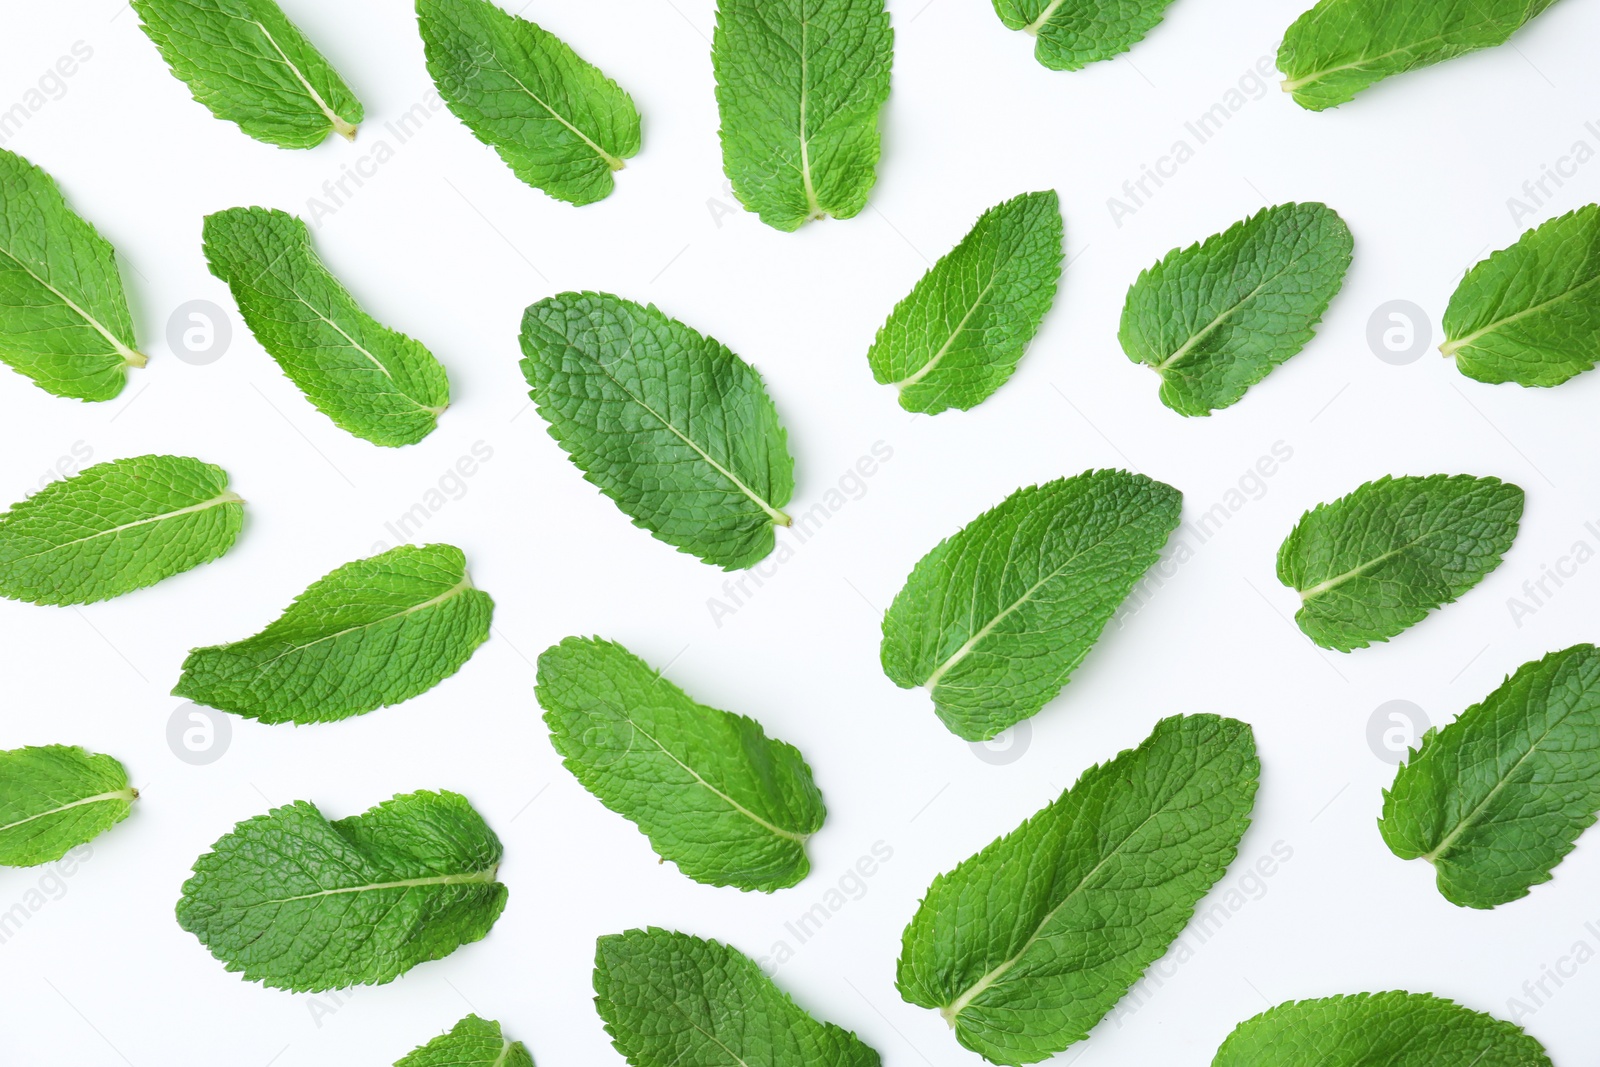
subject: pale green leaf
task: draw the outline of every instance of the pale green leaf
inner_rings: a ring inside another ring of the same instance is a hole
[[[396,1063],[394,1067],[534,1067],[533,1059],[524,1045],[504,1037],[499,1023],[469,1013],[448,1033],[440,1036],[413,1051]]]
[[[1048,191],[1019,195],[984,212],[967,236],[925,274],[907,297],[898,304],[879,331],[867,356],[877,382],[896,386],[902,408],[931,415],[953,407],[966,411],[988,397],[1010,378],[1054,300],[1061,271],[1063,228],[1057,193]]]
[[[123,766],[111,756],[90,753],[79,747],[51,745],[0,751],[0,866],[27,867],[55,861],[128,817],[139,793],[130,786]]]
[[[640,149],[640,118],[628,93],[558,38],[533,23],[506,12],[488,0],[417,0],[416,9],[429,72],[450,110],[483,142],[492,146],[519,179],[563,201],[581,205],[604,199],[614,188],[613,173]]]
[[[107,401],[122,392],[130,367],[144,367],[147,358],[138,351],[115,250],[88,222],[73,212],[52,177],[17,154],[0,148],[0,360],[54,395],[91,401]]]
[[[1532,886],[1544,883],[1600,812],[1600,649],[1582,643],[1522,666],[1481,703],[1473,705],[1443,729],[1429,731],[1386,792],[1380,828],[1388,847],[1402,859],[1424,858],[1435,866],[1439,891],[1460,907],[1489,908],[1526,896]]]
[[[1541,1045],[1518,1026],[1432,995],[1392,991],[1335,996],[1281,1004],[1238,1025],[1212,1060],[1212,1067],[1552,1067]]]
[[[1593,367],[1600,352],[1600,205],[1590,204],[1528,231],[1514,245],[1494,253],[1469,270],[1453,294],[1442,321],[1447,340],[1440,349],[1469,378],[1488,383],[1514,382],[1526,386],[1555,386]]]
[[[757,372],[721,344],[650,307],[607,294],[586,292],[555,295],[527,307],[521,327],[522,369],[550,433],[591,483],[599,487],[640,527],[679,549],[729,570],[753,565],[769,554],[776,543],[774,525],[789,526],[791,519],[781,511],[793,492],[793,464],[775,408]]]
[[[270,987],[305,992],[387,983],[418,964],[440,958],[487,935],[506,904],[507,888],[495,879],[503,852],[499,839],[464,798],[451,792],[420,792],[397,796],[358,816],[330,822],[310,802],[298,801],[238,824],[197,860],[176,909],[179,926],[196,936],[228,970]]]
[[[446,371],[422,344],[373,320],[316,256],[304,221],[280,211],[253,207],[229,209],[204,218],[204,250],[212,274],[227,283],[251,332],[308,399],[340,428],[376,444],[390,447],[416,443],[432,432],[450,400]]]
[[[1089,770],[1057,800],[934,882],[903,935],[896,985],[906,1002],[940,1011],[962,1045],[996,1064],[1024,1064],[1046,1059],[1084,1038],[1181,934],[1200,901],[1231,864],[1249,819],[1261,771],[1250,726],[1209,714],[1164,718],[1143,744]]]
[[[150,455],[96,464],[70,478],[55,482],[0,515],[0,596],[43,604],[61,605],[91,603],[134,591],[222,556],[237,539],[243,524],[243,500],[229,489],[227,474],[218,467],[185,457]]]
[[[1173,0],[993,0],[994,9],[1007,29],[1023,31],[1036,39],[1034,54],[1039,63],[1052,70],[1078,70],[1090,63],[1112,58],[1128,50],[1143,39],[1162,19]]]
[[[601,640],[568,637],[539,656],[537,693],[552,740],[566,767],[609,808],[636,823],[658,853],[695,881],[769,892],[799,883],[811,869],[804,844],[822,825],[826,810],[808,767],[795,747],[769,738],[755,720],[699,704],[622,646]]]
[[[1317,112],[1347,102],[1360,91],[1385,78],[1504,43],[1521,27],[1553,4],[1556,0],[1322,0],[1288,27],[1276,60],[1285,77],[1283,87],[1303,107]]]
[[[1521,488],[1492,477],[1434,475],[1425,477],[1385,477],[1365,484],[1343,498],[1308,511],[1281,545],[1276,562],[1279,581],[1300,593],[1302,604],[1294,619],[1305,634],[1322,647],[1346,652],[1394,637],[1440,607],[1455,601],[1497,567],[1517,534],[1525,497]]]
[[[1126,471],[1101,470],[1022,489],[942,542],[919,561],[884,617],[881,661],[887,677],[903,688],[926,687],[942,722],[957,735],[970,741],[985,740],[1040,710],[1056,696],[1085,657],[1120,604],[1159,555],[1180,519],[1181,493],[1166,484]]]
[[[862,211],[875,180],[880,151],[879,114],[889,94],[894,39],[883,0],[719,0],[712,52],[724,169],[739,200],[766,224],[790,232],[810,220],[826,217],[849,218]]]
[[[1239,401],[1247,389],[1304,348],[1341,285],[1351,260],[1353,239],[1343,219],[1322,203],[1270,207],[1199,244],[1175,250],[1141,274],[1128,292],[1118,337],[1130,360],[1152,367],[1162,379],[1160,398],[1171,409],[1185,416],[1204,416]]]
[[[270,723],[309,723],[343,719],[412,698],[454,674],[488,637],[494,602],[471,584],[462,551],[450,545],[403,546],[341,566],[308,587],[283,614],[258,635],[233,643],[191,650],[173,695]]]
[[[596,1005],[615,1048],[635,1067],[879,1067],[880,1056],[852,1033],[833,1024],[817,1021],[780,990],[747,955],[719,942],[655,928],[598,938],[594,975]]]
[[[131,0],[143,27],[173,72],[217,118],[236,123],[249,137],[293,150],[317,146],[333,131],[353,141],[364,109],[344,81],[273,0]]]

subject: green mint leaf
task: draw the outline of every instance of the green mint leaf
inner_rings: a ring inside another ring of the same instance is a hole
[[[201,704],[271,723],[335,721],[407,700],[428,690],[455,673],[488,637],[493,607],[492,598],[472,586],[462,551],[450,545],[400,546],[379,555],[340,566],[311,585],[263,632],[239,642],[191,650],[173,693]]]
[[[392,447],[416,443],[432,432],[450,400],[446,371],[422,344],[373,320],[316,256],[305,222],[281,211],[253,207],[230,209],[204,217],[204,251],[212,274],[227,284],[251,333],[318,410],[347,432],[381,446]]]
[[[598,639],[568,637],[539,656],[536,694],[563,765],[607,807],[637,824],[660,856],[676,864],[687,877],[707,884],[768,892],[800,883],[810,868],[804,844],[822,825],[826,813],[822,798],[798,749],[768,737],[753,719],[699,704],[622,646]]]
[[[1053,302],[1061,272],[1063,227],[1057,194],[1053,190],[1020,195],[985,211],[962,241],[935,264],[895,308],[879,331],[867,356],[876,381],[897,387],[901,406],[908,411],[935,414],[952,407],[965,410],[977,405],[1008,381]]]
[[[792,232],[811,219],[853,217],[863,209],[875,180],[880,151],[879,114],[889,94],[894,39],[883,0],[718,0],[712,51],[724,168],[737,198],[769,226]]]
[[[1127,294],[1118,338],[1130,360],[1152,367],[1162,379],[1160,398],[1165,405],[1184,416],[1204,416],[1239,401],[1250,387],[1304,348],[1341,285],[1352,257],[1353,239],[1347,226],[1333,210],[1320,203],[1288,204],[1268,208],[1199,243],[1171,251],[1160,262],[1142,272]]]
[[[364,116],[362,105],[337,73],[273,0],[132,0],[144,29],[176,76],[188,86],[195,99],[220,119],[236,123],[249,137],[288,149],[315,148],[333,131],[352,141]]]
[[[509,14],[488,0],[417,0],[416,9],[429,72],[448,106],[479,140],[493,147],[518,178],[560,200],[581,206],[604,199],[614,189],[613,173],[640,150],[640,118],[630,96],[600,70],[585,61],[564,42],[533,23]]]
[[[521,325],[522,368],[540,415],[549,423],[549,431],[584,475],[640,527],[679,550],[729,570],[751,566],[769,554],[776,544],[774,525],[788,526],[792,520],[780,510],[793,493],[793,463],[775,408],[757,372],[720,343],[649,307],[603,293],[584,292],[555,295],[528,306]]]
[[[951,731],[969,741],[986,740],[1039,711],[1058,694],[1138,580],[1157,559],[1180,519],[1181,493],[1164,483],[1124,471],[1100,470],[1021,489],[935,547],[919,561],[885,615],[880,660],[887,676],[901,688],[928,688],[938,716]]]
[[[1349,101],[1359,92],[1384,78],[1505,43],[1519,28],[1553,4],[1556,0],[1321,0],[1288,27],[1276,61],[1285,78],[1282,88],[1307,110],[1320,111]]]
[[[935,879],[903,935],[896,985],[906,1002],[941,1011],[960,1044],[996,1064],[1016,1065],[1040,1061],[1083,1039],[1180,935],[1199,902],[1230,865],[1249,820],[1260,771],[1250,726],[1209,714],[1164,718],[1144,743],[1086,771],[1074,786],[1013,831]]]
[[[1524,386],[1555,386],[1593,367],[1600,349],[1600,205],[1590,204],[1529,230],[1514,245],[1494,253],[1468,271],[1449,302],[1443,322],[1446,339],[1440,350],[1469,378],[1488,383],[1514,382]]]
[[[534,1061],[524,1044],[504,1038],[499,1023],[468,1014],[447,1034],[438,1037],[413,1051],[396,1063],[394,1067],[534,1067]]]
[[[1401,859],[1426,859],[1435,866],[1439,891],[1458,906],[1486,909],[1525,897],[1532,886],[1544,883],[1600,811],[1600,649],[1582,643],[1522,666],[1491,694],[1441,730],[1430,730],[1386,792],[1380,828],[1387,846]]]
[[[89,223],[71,210],[54,178],[19,155],[0,148],[0,360],[53,395],[91,401],[107,401],[122,392],[130,367],[144,367],[147,358],[138,351],[115,250]]]
[[[123,766],[111,756],[90,753],[79,747],[51,745],[0,751],[0,866],[28,867],[58,860],[74,847],[85,843],[128,817],[139,792],[130,786]]]
[[[880,1067],[880,1056],[851,1032],[813,1018],[779,989],[747,955],[719,942],[655,928],[598,938],[594,976],[597,1009],[615,1048],[634,1067],[668,1067],[681,1064],[736,1065],[746,1067]]]
[[[1024,31],[1035,38],[1035,59],[1051,70],[1079,70],[1090,63],[1108,59],[1125,52],[1142,40],[1162,19],[1172,0],[1128,0],[1109,4],[1103,0],[993,0],[995,11],[1007,29]]]
[[[1239,1024],[1219,1049],[1211,1067],[1470,1067],[1552,1067],[1541,1045],[1517,1026],[1433,995],[1391,991],[1337,996],[1282,1004]]]
[[[1279,582],[1299,592],[1303,602],[1294,619],[1302,631],[1321,647],[1347,652],[1390,639],[1421,620],[1431,611],[1455,601],[1497,567],[1516,536],[1525,498],[1521,488],[1492,477],[1434,475],[1425,477],[1384,477],[1361,486],[1347,496],[1307,511],[1280,547],[1276,563]]]
[[[199,857],[175,910],[180,927],[195,935],[229,971],[271,987],[306,993],[388,982],[419,964],[440,958],[487,935],[506,904],[507,888],[494,879],[503,854],[500,840],[462,796],[449,792],[422,791],[392,798],[360,815],[329,823],[313,804],[301,800],[242,822]]]
[[[243,524],[243,500],[228,488],[228,477],[221,468],[187,457],[151,455],[95,464],[72,477],[54,483],[0,515],[0,596],[39,604],[60,605],[92,603],[140,589],[220,557],[235,543]]]

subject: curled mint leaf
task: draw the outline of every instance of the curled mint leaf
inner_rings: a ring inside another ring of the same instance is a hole
[[[1386,791],[1380,827],[1385,842],[1400,859],[1426,859],[1435,867],[1439,892],[1458,906],[1486,909],[1526,896],[1532,886],[1544,883],[1600,812],[1600,648],[1582,643],[1522,666],[1489,696],[1443,728],[1429,731]]]
[[[87,604],[131,592],[218,558],[233,545],[243,526],[243,500],[228,488],[228,477],[221,468],[187,457],[150,455],[97,464],[68,479],[57,481],[0,515],[0,596],[48,605]]]
[[[793,231],[812,219],[853,217],[863,209],[876,177],[880,149],[879,114],[889,94],[893,36],[883,0],[718,0],[712,55],[724,166],[736,197],[764,223],[782,231]]]
[[[1516,1025],[1428,994],[1393,991],[1344,995],[1281,1004],[1238,1025],[1211,1061],[1214,1067],[1412,1067],[1552,1067],[1543,1047]]]
[[[280,211],[254,207],[229,209],[204,218],[204,250],[212,274],[227,283],[251,332],[308,399],[341,429],[384,447],[414,444],[432,432],[450,400],[446,371],[422,344],[373,320],[316,256],[304,221]]]
[[[1261,771],[1250,726],[1210,714],[1164,718],[1143,744],[1085,772],[1058,800],[933,882],[903,935],[896,985],[906,1002],[940,1011],[960,1044],[995,1064],[1018,1065],[1044,1060],[1083,1039],[1180,935],[1200,901],[1231,864],[1249,819]]]
[[[553,437],[592,484],[612,498],[633,523],[680,550],[729,570],[752,566],[774,550],[776,526],[790,526],[790,517],[781,510],[793,492],[793,467],[784,431],[758,373],[724,346],[656,310],[609,294],[586,292],[552,296],[527,307],[521,328],[522,368],[538,410]]]
[[[1127,295],[1118,339],[1131,360],[1152,367],[1162,379],[1160,398],[1171,409],[1185,416],[1204,416],[1241,400],[1247,389],[1304,348],[1341,285],[1352,258],[1353,238],[1342,218],[1322,203],[1270,207],[1202,242],[1173,251],[1139,276]]]
[[[1078,70],[1091,63],[1112,58],[1127,51],[1143,39],[1162,19],[1172,0],[1123,0],[1117,3],[1107,3],[1102,0],[993,0],[994,9],[1007,29],[1022,31],[1035,38],[1035,58],[1044,66],[1053,70]]]
[[[71,210],[54,178],[19,155],[0,148],[0,360],[53,395],[89,401],[107,401],[121,393],[130,368],[144,367],[147,358],[138,350],[115,250],[89,223]]]
[[[1517,30],[1552,5],[1556,0],[1321,0],[1289,26],[1278,52],[1278,67],[1285,76],[1283,87],[1301,107],[1317,112],[1349,101],[1360,91],[1385,78],[1505,43]]]
[[[504,1037],[499,1023],[469,1014],[447,1033],[414,1050],[396,1063],[394,1067],[534,1067],[533,1059],[524,1045]]]
[[[329,822],[313,804],[301,800],[238,824],[197,860],[176,907],[177,920],[233,972],[272,988],[308,992],[387,983],[420,963],[440,958],[487,935],[504,908],[508,890],[495,879],[502,855],[501,841],[463,797],[454,793],[423,791],[394,797],[360,815]]]
[[[1386,477],[1364,484],[1347,496],[1307,512],[1280,546],[1276,564],[1279,581],[1300,593],[1302,604],[1294,619],[1304,633],[1322,647],[1347,652],[1395,637],[1439,607],[1454,602],[1496,568],[1516,537],[1525,499],[1521,488],[1492,477],[1434,475],[1425,477]]]
[[[1063,227],[1057,194],[1053,190],[1019,195],[986,211],[963,240],[935,264],[896,307],[879,331],[867,356],[876,381],[896,386],[901,406],[908,411],[934,414],[952,407],[965,410],[977,405],[1008,381],[1053,302],[1061,271]]]
[[[373,557],[345,564],[312,584],[264,631],[243,641],[191,650],[173,693],[201,704],[271,723],[307,723],[339,720],[411,699],[454,674],[488,637],[494,602],[471,584],[462,551],[450,545],[418,546],[401,546]]]
[[[1166,484],[1126,471],[1100,470],[1021,489],[941,543],[919,561],[884,617],[880,658],[886,674],[900,688],[926,687],[939,717],[952,732],[969,741],[986,740],[1040,710],[1058,694],[1138,580],[1157,559],[1180,519],[1181,493]]]
[[[272,0],[131,0],[143,28],[173,72],[215,117],[236,123],[249,137],[293,150],[317,146],[333,131],[352,141],[364,116],[362,105],[336,71]]]
[[[1450,299],[1443,322],[1446,339],[1440,350],[1469,378],[1488,383],[1514,382],[1524,386],[1555,386],[1593,367],[1600,350],[1600,205],[1590,204],[1527,231],[1514,245],[1494,253],[1469,270]]]
[[[556,36],[486,0],[416,0],[417,15],[429,72],[448,107],[481,141],[493,147],[518,178],[560,200],[579,205],[604,199],[614,190],[614,176],[640,148],[640,119],[630,95]]]
[[[59,860],[72,848],[85,843],[127,818],[139,793],[129,785],[126,771],[116,759],[76,747],[53,745],[0,751],[0,866],[27,867]]]
[[[880,1067],[880,1056],[851,1032],[813,1018],[779,989],[747,955],[719,942],[651,927],[598,938],[594,973],[595,1003],[614,1046],[633,1067],[700,1064],[756,1067]]]
[[[824,802],[798,749],[768,737],[754,719],[699,704],[622,646],[601,640],[568,637],[539,656],[537,696],[564,766],[607,807],[637,824],[660,856],[676,864],[686,876],[707,884],[770,892],[799,883],[811,869],[804,845],[825,820]]]

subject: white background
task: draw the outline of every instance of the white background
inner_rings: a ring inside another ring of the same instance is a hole
[[[892,986],[900,932],[929,882],[1175,712],[1218,711],[1254,724],[1265,769],[1253,826],[1216,900],[1278,842],[1293,854],[1227,921],[1060,1062],[1205,1065],[1233,1024],[1285,999],[1393,988],[1435,992],[1504,1017],[1523,999],[1526,1024],[1563,1067],[1595,1063],[1600,964],[1586,964],[1536,1005],[1522,989],[1582,943],[1600,951],[1600,842],[1592,833],[1530,898],[1483,914],[1443,901],[1425,865],[1393,858],[1373,825],[1393,769],[1368,746],[1368,720],[1385,700],[1408,699],[1444,723],[1528,659],[1593,637],[1600,564],[1587,565],[1518,626],[1507,601],[1582,540],[1600,548],[1599,374],[1547,391],[1471,383],[1435,354],[1395,367],[1368,348],[1367,319],[1386,300],[1414,300],[1436,323],[1462,270],[1533,223],[1596,198],[1600,162],[1590,162],[1524,224],[1506,202],[1581,139],[1600,149],[1600,5],[1565,0],[1504,47],[1384,83],[1338,110],[1316,115],[1251,82],[1222,132],[1198,147],[1184,125],[1221,100],[1277,43],[1305,0],[1182,0],[1130,56],[1074,74],[1045,71],[982,0],[891,0],[896,59],[878,182],[864,214],[781,235],[734,206],[721,174],[709,49],[713,0],[532,0],[526,12],[621,82],[644,114],[644,146],[606,202],[576,210],[525,186],[443,109],[403,146],[384,126],[432,93],[409,6],[397,0],[283,4],[367,105],[360,139],[296,153],[254,142],[189,99],[123,4],[3,2],[0,109],[20,100],[80,40],[94,55],[5,144],[45,167],[122,255],[140,340],[152,359],[115,402],[79,405],[0,373],[0,501],[20,500],[77,448],[99,461],[152,452],[188,453],[225,466],[248,503],[245,534],[224,559],[141,592],[77,610],[0,601],[0,748],[62,741],[117,755],[144,793],[134,812],[0,950],[0,1061],[143,1067],[388,1064],[474,1009],[529,1045],[541,1065],[619,1063],[591,1006],[595,936],[651,923],[716,937],[763,957],[781,940],[796,948],[776,980],[814,1014],[857,1030],[892,1065],[975,1063],[935,1014],[902,1003]],[[728,577],[634,528],[570,466],[527,403],[515,334],[526,303],[577,287],[606,289],[659,307],[722,340],[761,370],[789,431],[805,511],[880,440],[894,456],[720,627],[706,607]],[[1010,764],[987,763],[938,724],[924,693],[897,690],[877,666],[880,613],[925,550],[1019,486],[1102,466],[1130,466],[1180,487],[1194,522],[1281,441],[1293,454],[1140,611],[1102,640]],[[463,791],[504,839],[509,905],[490,937],[387,985],[340,997],[291,995],[240,981],[175,924],[172,909],[192,861],[237,821],[300,798],[339,818],[418,787]],[[807,755],[831,810],[804,884],[768,897],[690,883],[561,769],[537,714],[532,660],[565,634],[617,638],[704,702],[750,713]],[[209,767],[180,762],[165,739],[184,652],[255,633],[320,574],[396,541],[386,529],[480,441],[493,455],[420,533],[465,549],[475,581],[497,599],[494,635],[459,674],[417,700],[342,723],[297,729],[233,719],[231,748]],[[1122,355],[1114,337],[1124,291],[1143,266],[1264,206],[1294,199],[1327,201],[1355,231],[1356,261],[1315,342],[1230,410],[1186,421],[1158,403],[1156,377]],[[312,409],[250,337],[199,253],[204,213],[254,203],[297,212],[384,140],[394,156],[318,226],[317,249],[375,317],[424,341],[450,370],[454,403],[430,439],[398,452],[353,439]],[[1314,649],[1289,621],[1297,598],[1274,580],[1274,550],[1302,511],[1382,473],[1499,475],[1528,490],[1524,529],[1504,564],[1475,590],[1391,643],[1346,656]],[[911,418],[869,374],[864,353],[888,310],[988,205],[1043,186],[1061,192],[1071,261],[1056,305],[1013,381],[973,412]],[[172,310],[195,298],[217,302],[234,319],[232,348],[207,367],[180,361],[165,338]],[[804,945],[785,930],[879,841],[894,856]],[[1181,139],[1195,156],[1118,227],[1106,202]],[[49,871],[0,870],[0,911],[28,898]]]

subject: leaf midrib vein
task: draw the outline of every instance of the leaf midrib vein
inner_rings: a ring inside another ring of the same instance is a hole
[[[1582,282],[1549,299],[1487,325],[1459,340],[1447,342],[1441,349],[1447,355],[1453,355],[1461,349],[1471,345],[1482,336],[1571,298],[1585,288],[1600,283],[1600,272],[1597,272]]]
[[[1080,549],[1054,570],[1031,585],[1027,590],[969,638],[933,672],[923,686],[932,692],[945,674],[963,659],[1007,617],[1031,599],[1038,590],[1064,573],[1084,556],[1108,543],[1131,524],[1126,523],[1115,528],[1104,537]],[[1005,566],[1008,570],[1012,561],[1009,554]]]
[[[696,782],[753,822],[775,835],[803,845],[808,841],[809,835],[783,829],[756,814],[708,781],[696,770],[669,750],[665,745],[631,716],[624,714],[624,720],[653,744],[670,760],[694,778]]]
[[[671,433],[678,438],[766,513],[773,524],[786,527],[790,526],[792,521],[786,513],[769,504],[746,485],[739,477],[719,463],[696,442],[669,421],[613,374],[601,360],[591,360],[598,370],[630,399],[646,411]]]
[[[472,872],[430,876],[322,890],[315,892],[259,901],[240,906],[240,910],[332,896],[402,888],[410,888],[439,885],[493,884],[498,871],[498,863],[494,867]]]
[[[130,522],[68,541],[50,545],[38,551],[10,558],[10,562],[15,563],[34,558],[107,536],[111,536],[136,527],[164,521],[205,510],[215,506],[244,503],[243,499],[231,490],[227,490],[212,499],[193,505]]]
[[[428,600],[375,620],[364,622],[301,644],[293,645],[260,665],[256,672],[259,676],[279,660],[324,642],[333,640],[358,630],[369,629],[438,605],[474,588],[469,576],[465,576],[454,587]],[[240,671],[219,680],[225,681],[244,673]],[[225,645],[217,647],[229,648]]]
[[[1092,868],[1040,921],[1033,932],[1016,953],[993,968],[940,1012],[954,1026],[956,1017],[978,996],[1018,963],[1041,937],[1043,931],[1060,911],[1077,896],[1097,873],[1114,858],[1153,820],[1166,811],[1164,805],[1157,805],[1151,812]]]
[[[0,252],[31,278],[59,299],[86,323],[99,333],[113,346],[116,355],[120,355],[127,366],[142,367],[147,361],[145,356],[121,342],[105,326],[57,288],[34,272],[27,264],[7,248],[0,248]],[[82,353],[90,355],[97,353]]]
[[[130,802],[137,799],[139,792],[130,786],[119,790],[98,794],[67,803],[45,811],[34,814],[4,825],[0,825],[0,833],[4,833],[42,818],[48,817],[77,807],[116,800],[124,800]]]

